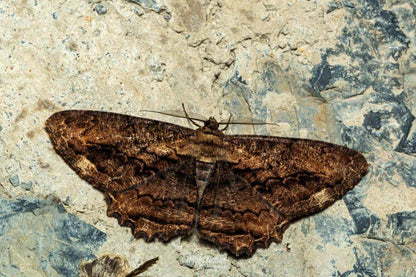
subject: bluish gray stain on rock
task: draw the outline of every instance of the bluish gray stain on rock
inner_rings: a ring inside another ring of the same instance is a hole
[[[409,163],[410,164],[402,163],[402,167],[400,167],[402,174],[402,176],[405,182],[406,186],[415,188],[416,186],[416,161],[414,158],[411,162],[410,160]]]
[[[352,218],[354,223],[354,234],[362,234],[368,231],[371,226],[380,222],[379,218],[367,208],[363,205],[361,201],[362,195],[361,193],[356,191],[357,190],[352,190],[343,197],[344,203],[345,203]]]
[[[332,66],[328,64],[327,58],[328,54],[324,54],[322,57],[321,63],[313,67],[312,72],[312,77],[310,81],[313,90],[313,95],[320,98],[323,96],[319,93],[324,90],[329,86],[331,86],[334,82],[340,78],[346,78],[345,74],[344,67],[340,65]]]
[[[381,116],[382,116],[380,112],[376,112],[370,111],[369,113],[365,115],[364,122],[364,126],[367,126],[373,129],[379,130],[381,127],[382,126],[381,121]]]
[[[159,12],[163,9],[160,3],[157,2],[159,1],[153,0],[128,0],[128,2],[134,3],[140,5],[143,9],[150,10],[157,12]]]
[[[349,237],[352,233],[351,227],[351,223],[349,223],[347,219],[338,217],[334,217],[328,216],[324,214],[319,214],[312,217],[315,222],[315,227],[316,231],[325,243],[330,243],[337,246],[341,246],[339,245],[345,243],[351,244]]]
[[[398,242],[396,243],[405,244],[416,243],[416,211],[405,211],[389,215],[387,225],[392,231],[393,238]]]
[[[106,14],[108,10],[108,6],[106,6],[102,4],[97,4],[94,8],[93,10],[99,15],[101,15]]]
[[[397,95],[393,93],[393,89],[401,89],[403,80],[399,72],[399,65],[396,61],[409,47],[410,42],[404,33],[394,13],[383,9],[378,1],[362,0],[347,6],[348,1],[338,2],[331,2],[329,12],[343,8],[347,13],[346,19],[348,23],[339,39],[341,43],[332,49],[326,49],[322,56],[322,62],[314,67],[310,85],[315,96],[321,96],[321,92],[329,88],[338,79],[345,80],[352,88],[350,92],[343,91],[338,97],[346,98],[361,94],[372,86],[375,92],[368,101],[383,104],[384,114],[380,114],[380,124],[375,124],[375,117],[380,111],[370,111],[366,118],[367,129],[362,131],[362,127],[345,127],[342,131],[342,138],[348,143],[358,139],[357,145],[361,151],[370,151],[372,146],[368,145],[371,137],[375,136],[377,140],[388,139],[393,135],[402,138],[395,150],[400,152],[411,153],[416,153],[416,133],[409,134],[414,118],[406,106],[404,93]],[[350,57],[351,61],[349,65],[329,65],[327,61],[329,56],[339,56],[346,55]],[[388,122],[390,118],[394,118],[400,125],[386,126],[381,133],[376,132],[384,123]],[[386,113],[385,104],[391,104],[391,112]],[[341,119],[344,112],[351,112],[347,109],[339,109]],[[365,20],[368,24],[360,24]],[[387,143],[393,144],[392,140]]]
[[[9,247],[19,247],[30,251],[32,258],[31,262],[38,265],[38,272],[42,272],[47,276],[53,276],[57,274],[64,276],[78,276],[78,266],[81,259],[90,259],[95,258],[93,251],[101,245],[106,239],[106,234],[100,231],[92,226],[81,221],[75,216],[66,212],[65,208],[59,203],[52,199],[40,199],[32,197],[20,198],[12,201],[0,198],[0,263],[2,267],[2,272],[6,274],[19,274],[20,270],[18,266],[14,264],[10,264],[10,253],[14,248]],[[36,249],[32,249],[34,244]]]
[[[14,175],[10,177],[9,180],[9,181],[12,185],[12,186],[16,187],[19,186],[20,182],[19,177],[18,175]]]
[[[387,216],[387,225],[381,227],[381,220],[373,215],[369,216],[370,220],[365,232],[353,234],[358,235],[362,238],[356,241],[354,249],[354,254],[357,262],[353,265],[353,269],[342,272],[336,271],[333,276],[379,276],[380,271],[387,276],[391,275],[389,270],[400,261],[402,267],[393,269],[395,276],[413,276],[416,272],[416,265],[414,265],[415,254],[409,245],[416,242],[416,212],[401,212],[393,214]]]
[[[281,70],[275,62],[267,62],[262,66],[262,71],[258,79],[256,79],[254,84],[249,84],[240,74],[238,70],[235,70],[233,74],[223,85],[223,96],[225,103],[233,113],[238,115],[239,111],[244,110],[248,108],[253,117],[259,119],[263,118],[263,119],[267,118],[268,113],[268,109],[264,104],[264,97],[269,93],[274,93],[278,94],[282,93],[279,89],[280,82],[287,82],[287,80],[282,80],[284,77]],[[268,135],[267,130],[262,129],[262,135]],[[230,93],[235,94],[235,97],[228,97]],[[278,119],[282,121],[286,121],[283,117]],[[250,89],[251,85],[254,89]],[[264,127],[257,127],[260,129]]]

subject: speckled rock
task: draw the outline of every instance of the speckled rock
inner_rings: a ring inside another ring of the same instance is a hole
[[[30,197],[23,197],[15,200],[0,199],[0,256],[2,276],[53,276],[57,275],[68,276],[77,276],[78,268],[80,261],[95,258],[94,253],[106,239],[106,234],[80,220],[76,216],[67,213],[64,207],[55,199],[41,199]]]
[[[0,1],[0,197],[1,228],[0,233],[0,276],[78,276],[80,262],[106,254],[125,256],[132,269],[145,261],[158,255],[160,261],[143,274],[152,276],[416,276],[416,57],[415,4],[413,0],[393,1],[361,0],[326,1],[219,1],[147,0],[69,1]],[[82,180],[55,154],[44,128],[44,122],[53,112],[66,109],[95,109],[129,114],[167,121],[188,126],[186,121],[164,115],[144,113],[140,110],[172,111],[181,109],[182,102],[190,112],[226,120],[231,113],[236,121],[270,121],[276,124],[264,126],[232,125],[228,132],[309,138],[342,144],[363,153],[371,165],[367,176],[340,201],[321,213],[298,221],[285,232],[283,242],[258,251],[251,259],[234,259],[194,236],[165,243],[158,242],[148,243],[133,238],[129,229],[119,226],[114,218],[107,218],[103,196]]]

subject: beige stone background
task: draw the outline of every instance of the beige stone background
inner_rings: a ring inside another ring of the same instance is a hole
[[[382,5],[375,1],[249,1],[119,0],[107,1],[83,0],[50,1],[33,0],[29,1],[0,1],[0,179],[1,189],[0,276],[77,276],[79,263],[106,254],[124,256],[133,269],[154,256],[160,260],[142,276],[414,276],[416,251],[416,193],[415,130],[413,124],[415,87],[414,42],[414,3],[408,0],[398,4],[388,0]],[[188,126],[186,120],[141,111],[181,111],[181,102],[192,113],[225,121],[231,113],[236,120],[273,122],[277,124],[257,127],[233,125],[229,132],[319,139],[345,145],[363,153],[371,164],[369,173],[351,194],[322,213],[296,222],[285,232],[283,242],[258,251],[250,259],[235,259],[193,236],[185,239],[178,238],[168,243],[148,243],[133,238],[129,229],[119,226],[115,218],[107,218],[104,197],[76,175],[53,150],[43,124],[53,112],[68,109],[90,109],[116,112],[166,121]]]

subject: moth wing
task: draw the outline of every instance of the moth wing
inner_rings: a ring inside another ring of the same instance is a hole
[[[120,225],[131,227],[134,236],[138,238],[143,237],[148,241],[158,238],[167,241],[176,236],[181,235],[186,236],[191,234],[193,229],[196,216],[197,194],[195,179],[195,161],[180,161],[174,166],[166,170],[162,170],[153,176],[146,179],[145,182],[121,192],[111,192],[106,194],[106,198],[108,205],[108,216],[116,217],[119,221]]]
[[[113,191],[122,191],[141,182],[160,171],[176,165],[178,159],[171,147],[185,142],[194,131],[183,127],[163,122],[119,114],[95,111],[80,111],[72,110],[55,113],[46,121],[46,129],[56,151],[74,171],[96,188],[104,192]]]
[[[77,174],[98,189],[105,193],[108,209],[108,215],[117,217],[121,225],[130,225],[136,237],[144,237],[149,240],[157,237],[167,240],[178,234],[189,234],[195,218],[197,197],[195,179],[195,162],[191,159],[179,159],[172,148],[186,142],[188,137],[195,131],[167,123],[119,114],[95,111],[62,111],[52,115],[46,122],[46,129],[56,151]]]
[[[207,187],[204,191],[199,208],[199,216],[197,224],[198,230],[201,237],[214,243],[221,249],[230,251],[233,255],[238,256],[244,255],[251,256],[258,247],[266,248],[272,241],[280,241],[283,232],[288,222],[273,210],[250,185],[246,180],[237,175],[233,174],[232,164],[224,161],[216,162],[209,178]]]
[[[234,174],[246,180],[277,212],[287,220],[291,220],[318,212],[329,206],[354,187],[367,172],[368,165],[364,157],[359,153],[348,148],[330,143],[305,139],[253,136],[227,136],[226,140],[231,146],[233,153],[239,153],[239,163],[233,166]]]

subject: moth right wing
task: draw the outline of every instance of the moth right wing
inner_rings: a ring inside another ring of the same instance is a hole
[[[186,160],[180,161],[175,166],[171,167],[167,170],[163,170],[148,178],[140,184],[124,191],[107,193],[106,198],[108,205],[108,216],[116,217],[119,221],[120,225],[131,227],[134,236],[138,238],[143,237],[148,241],[158,238],[167,241],[176,236],[181,235],[186,236],[191,234],[193,229],[196,216],[197,198],[195,178],[195,162]]]
[[[185,143],[187,139],[194,131],[190,129],[167,123],[120,114],[95,111],[84,111],[70,110],[54,113],[46,122],[46,129],[56,151],[74,171],[96,188],[104,192],[121,191],[138,184],[147,178],[154,175],[161,170],[165,170],[177,164],[178,160],[173,149],[178,144]]]
[[[199,235],[203,238],[216,244],[220,249],[227,250],[235,256],[251,256],[255,252],[257,248],[267,248],[271,242],[279,242],[289,222],[284,218],[274,211],[273,207],[263,200],[259,193],[255,191],[245,179],[233,173],[233,165],[225,161],[218,161],[215,165],[212,171],[202,198],[199,209],[199,218],[197,224]]]
[[[148,240],[158,237],[167,240],[179,234],[187,234],[191,232],[196,213],[197,196],[195,178],[195,163],[191,158],[178,158],[175,153],[174,148],[185,143],[194,131],[190,129],[167,123],[119,114],[95,111],[62,111],[52,115],[46,122],[46,129],[56,151],[77,174],[105,194],[108,207],[108,215],[117,217],[121,225],[130,225],[135,236],[144,237]]]
[[[362,154],[348,148],[330,143],[305,139],[237,135],[224,137],[233,153],[238,153],[238,163],[233,166],[233,173],[243,178],[261,195],[263,199],[273,207],[277,213],[290,221],[321,211],[329,206],[354,187],[366,173],[368,165]]]

